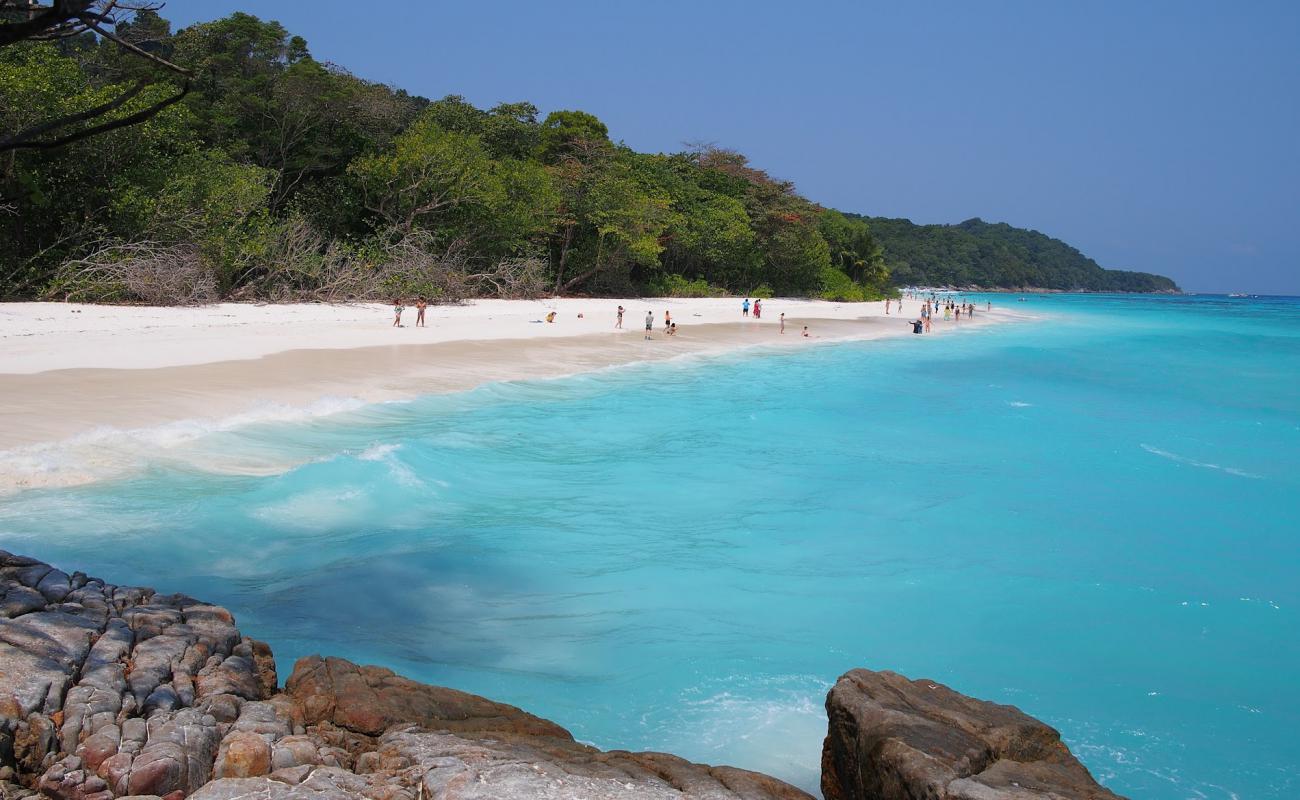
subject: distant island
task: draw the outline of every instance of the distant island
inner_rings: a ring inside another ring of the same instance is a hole
[[[866,222],[882,252],[896,286],[951,286],[1001,289],[1156,293],[1180,292],[1176,282],[1164,276],[1134,271],[1105,269],[1071,245],[1042,233],[1001,223],[988,223],[976,217],[954,225],[918,225],[906,219],[847,215]]]

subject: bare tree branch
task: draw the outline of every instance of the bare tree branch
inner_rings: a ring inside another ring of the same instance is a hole
[[[38,136],[84,121],[102,116],[120,107],[140,93],[147,84],[140,82],[110,102],[82,112],[54,119],[4,138],[0,138],[0,152],[21,149],[52,149],[113,130],[134,125],[149,119],[168,107],[178,102],[189,93],[190,87],[188,82],[174,95],[129,115],[103,123],[50,140],[37,140]]]

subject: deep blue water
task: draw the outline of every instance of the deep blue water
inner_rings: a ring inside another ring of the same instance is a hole
[[[1054,725],[1101,781],[1119,792],[1141,798],[1292,798],[1300,787],[1300,443],[1300,300],[1267,298],[1050,296],[1013,304],[1047,319],[935,336],[635,366],[555,381],[512,383],[297,423],[260,424],[202,437],[129,478],[0,498],[0,546],[123,582],[142,582],[228,605],[246,633],[272,642],[285,674],[296,657],[321,650],[524,706],[605,747],[666,750],[697,760],[751,767],[815,788],[826,690],[839,674],[858,665],[940,680],[972,695],[1014,704]],[[299,466],[257,477],[211,471],[247,458]]]

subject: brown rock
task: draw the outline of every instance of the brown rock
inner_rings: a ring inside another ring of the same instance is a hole
[[[420,684],[378,667],[361,667],[342,659],[310,656],[299,660],[286,684],[286,692],[302,706],[305,720],[308,725],[325,721],[354,732],[375,736],[396,724],[415,724],[428,729],[458,732],[501,732],[572,739],[572,735],[559,726],[514,707],[456,690]]]
[[[251,732],[235,731],[228,735],[221,743],[214,770],[214,778],[241,778],[256,777],[268,774],[271,770],[271,747],[263,736]]]
[[[826,698],[829,725],[822,756],[822,791],[826,800],[1025,800],[1032,798],[1114,800],[1118,797],[1100,786],[1072,755],[1055,730],[1015,708],[969,698],[930,680],[912,681],[896,673],[855,670],[842,676]]]

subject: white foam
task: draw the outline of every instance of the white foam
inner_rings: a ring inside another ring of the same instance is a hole
[[[292,467],[293,463],[273,463],[211,452],[192,452],[192,446],[198,441],[213,434],[233,431],[256,424],[305,421],[355,410],[367,405],[363,400],[347,397],[326,397],[304,406],[295,406],[282,403],[261,403],[240,413],[221,418],[180,420],[156,426],[126,429],[105,426],[59,441],[0,451],[0,494],[26,489],[74,486],[137,472],[149,463],[161,460],[185,462],[206,471],[240,474],[264,474],[277,472]]]
[[[1177,463],[1202,468],[1217,470],[1236,476],[1253,479],[1262,479],[1264,476],[1233,467],[1224,466],[1207,462],[1202,462],[1143,443],[1140,446],[1149,453],[1171,460]]]

